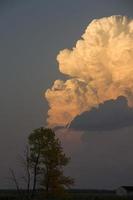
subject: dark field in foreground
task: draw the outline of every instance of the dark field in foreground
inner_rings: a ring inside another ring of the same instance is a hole
[[[69,195],[62,199],[63,200],[133,200],[133,196],[126,197],[118,196],[115,193],[115,191],[101,190],[80,190],[74,189],[76,190],[71,190],[67,191],[68,194]],[[0,200],[27,200],[27,198],[20,198],[16,190],[0,190]],[[44,198],[42,194],[42,192],[38,191],[40,192],[37,192],[35,200],[44,200]],[[23,194],[26,192],[24,190],[20,192]],[[60,200],[58,199],[54,199],[55,200]],[[52,199],[50,199],[50,200],[54,200]]]

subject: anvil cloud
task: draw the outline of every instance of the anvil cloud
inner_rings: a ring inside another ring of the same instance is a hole
[[[59,69],[61,73],[68,75],[71,78],[65,81],[60,80],[56,80],[52,88],[46,91],[45,96],[49,103],[48,120],[47,118],[48,126],[52,127],[59,126],[65,126],[71,123],[72,120],[77,116],[86,111],[90,111],[92,108],[97,107],[108,100],[115,100],[120,96],[124,96],[127,100],[129,106],[132,107],[133,105],[133,20],[128,18],[124,16],[112,16],[110,17],[106,17],[97,20],[93,20],[88,26],[85,32],[82,36],[80,40],[77,41],[76,46],[72,50],[66,49],[62,50],[57,57],[57,60],[59,64]]]

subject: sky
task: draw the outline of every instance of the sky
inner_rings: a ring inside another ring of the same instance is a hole
[[[67,48],[71,49],[80,38],[88,25],[92,20],[113,15],[125,15],[133,19],[133,4],[132,0],[79,0],[69,0],[65,1],[59,0],[30,0],[26,1],[16,0],[1,0],[0,3],[0,56],[0,87],[1,91],[0,106],[0,172],[0,188],[9,188],[14,186],[9,180],[9,168],[14,168],[17,174],[21,176],[19,160],[19,155],[23,153],[27,138],[33,129],[46,125],[46,121],[48,108],[48,102],[44,99],[43,95],[46,90],[51,87],[56,79],[66,80],[66,76],[60,73],[56,59],[60,50]],[[66,151],[71,157],[71,163],[66,172],[75,178],[75,187],[82,188],[115,188],[121,185],[133,185],[133,165],[132,154],[133,148],[132,146],[133,138],[132,134],[133,130],[131,123],[124,127],[119,126],[120,122],[118,120],[118,128],[114,130],[103,130],[99,134],[99,129],[91,131],[91,133],[86,133],[82,134],[82,141],[75,142],[67,137],[64,145]],[[118,99],[116,103],[122,105],[124,109],[128,112],[123,99]],[[72,133],[78,137],[82,130],[77,133]],[[105,113],[108,113],[108,103],[105,109]],[[69,149],[66,148],[67,145],[71,145]],[[77,125],[71,124],[75,128]],[[132,116],[130,115],[130,122]]]

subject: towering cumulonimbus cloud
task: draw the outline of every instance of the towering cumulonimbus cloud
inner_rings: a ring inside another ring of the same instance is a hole
[[[81,39],[77,41],[76,46],[71,50],[65,49],[61,51],[57,57],[60,72],[69,76],[71,78],[65,81],[60,80],[56,80],[52,88],[47,90],[45,94],[46,99],[48,100],[50,109],[49,108],[47,122],[50,127],[61,126],[65,126],[71,123],[72,120],[78,115],[86,111],[88,111],[102,103],[108,100],[114,100],[121,96],[126,96],[129,106],[133,107],[133,20],[129,19],[124,16],[112,16],[110,17],[105,17],[101,19],[95,20],[92,21],[87,28]]]

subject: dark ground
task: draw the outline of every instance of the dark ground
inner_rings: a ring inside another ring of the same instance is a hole
[[[127,197],[120,197],[115,194],[115,191],[103,190],[70,190],[66,193],[68,193],[68,196],[62,200],[133,200],[133,196]],[[22,200],[16,190],[0,190],[0,200]],[[44,200],[44,198],[41,192],[37,192],[37,194],[35,200]],[[23,189],[22,194],[26,193],[25,192]],[[23,199],[26,200],[26,199],[27,198]]]

